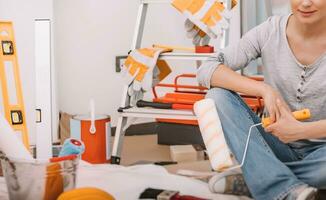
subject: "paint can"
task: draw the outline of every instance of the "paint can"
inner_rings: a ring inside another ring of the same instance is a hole
[[[110,143],[111,145],[111,129],[110,120],[111,122],[110,116],[106,115],[95,115],[97,116],[91,115],[92,116],[86,115],[78,115],[73,117],[70,121],[71,137],[72,138],[83,141],[85,147],[85,151],[82,155],[82,159],[90,163],[95,164],[107,163],[110,162],[111,152]]]

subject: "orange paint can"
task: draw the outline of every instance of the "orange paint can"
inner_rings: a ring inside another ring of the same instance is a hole
[[[111,122],[110,116],[106,115],[98,115],[91,117],[88,115],[77,115],[70,120],[71,137],[83,141],[85,147],[85,151],[82,155],[82,159],[90,163],[94,164],[109,163],[111,155],[111,129],[110,120]]]

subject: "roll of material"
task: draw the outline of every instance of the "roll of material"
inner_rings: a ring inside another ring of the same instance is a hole
[[[0,115],[0,149],[7,157],[12,158],[28,160],[33,160],[33,158],[29,151],[26,148],[21,140],[17,137],[15,132],[11,127],[8,122],[4,117],[3,115]]]
[[[85,150],[85,146],[83,142],[79,140],[71,138],[67,138],[69,139],[66,139],[59,154],[59,157],[71,155],[81,155]]]
[[[217,112],[214,101],[211,99],[203,99],[205,100],[197,101],[194,105],[194,111],[197,117],[198,122],[201,132],[208,154],[210,160],[211,166],[215,171],[222,171],[229,167],[233,166],[233,164],[230,152],[226,142],[221,124],[220,119]]]

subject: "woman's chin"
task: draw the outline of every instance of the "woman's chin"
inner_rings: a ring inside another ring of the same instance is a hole
[[[301,14],[297,14],[296,17],[300,23],[309,25],[310,24],[315,24],[321,21],[321,19],[319,19],[319,17],[315,14],[307,15]]]

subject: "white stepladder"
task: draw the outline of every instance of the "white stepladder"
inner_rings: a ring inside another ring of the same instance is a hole
[[[139,108],[130,106],[130,98],[128,94],[128,85],[125,85],[123,91],[122,102],[118,111],[120,115],[119,116],[116,129],[115,136],[111,158],[111,164],[120,164],[123,141],[126,129],[132,124],[126,122],[131,118],[150,118],[171,119],[192,120],[196,120],[196,116],[194,115],[193,111],[187,110],[169,110],[150,108]],[[131,50],[137,49],[141,47],[141,45],[143,34],[147,11],[149,4],[164,4],[171,3],[171,0],[141,0],[140,3],[134,36],[132,45]],[[161,60],[183,60],[204,61],[213,54],[207,54],[201,53],[175,53],[164,53],[158,58]],[[221,48],[226,47],[229,40],[229,31],[224,29],[223,36],[221,42]],[[226,6],[229,11],[231,8],[231,0],[225,0],[224,2]]]

